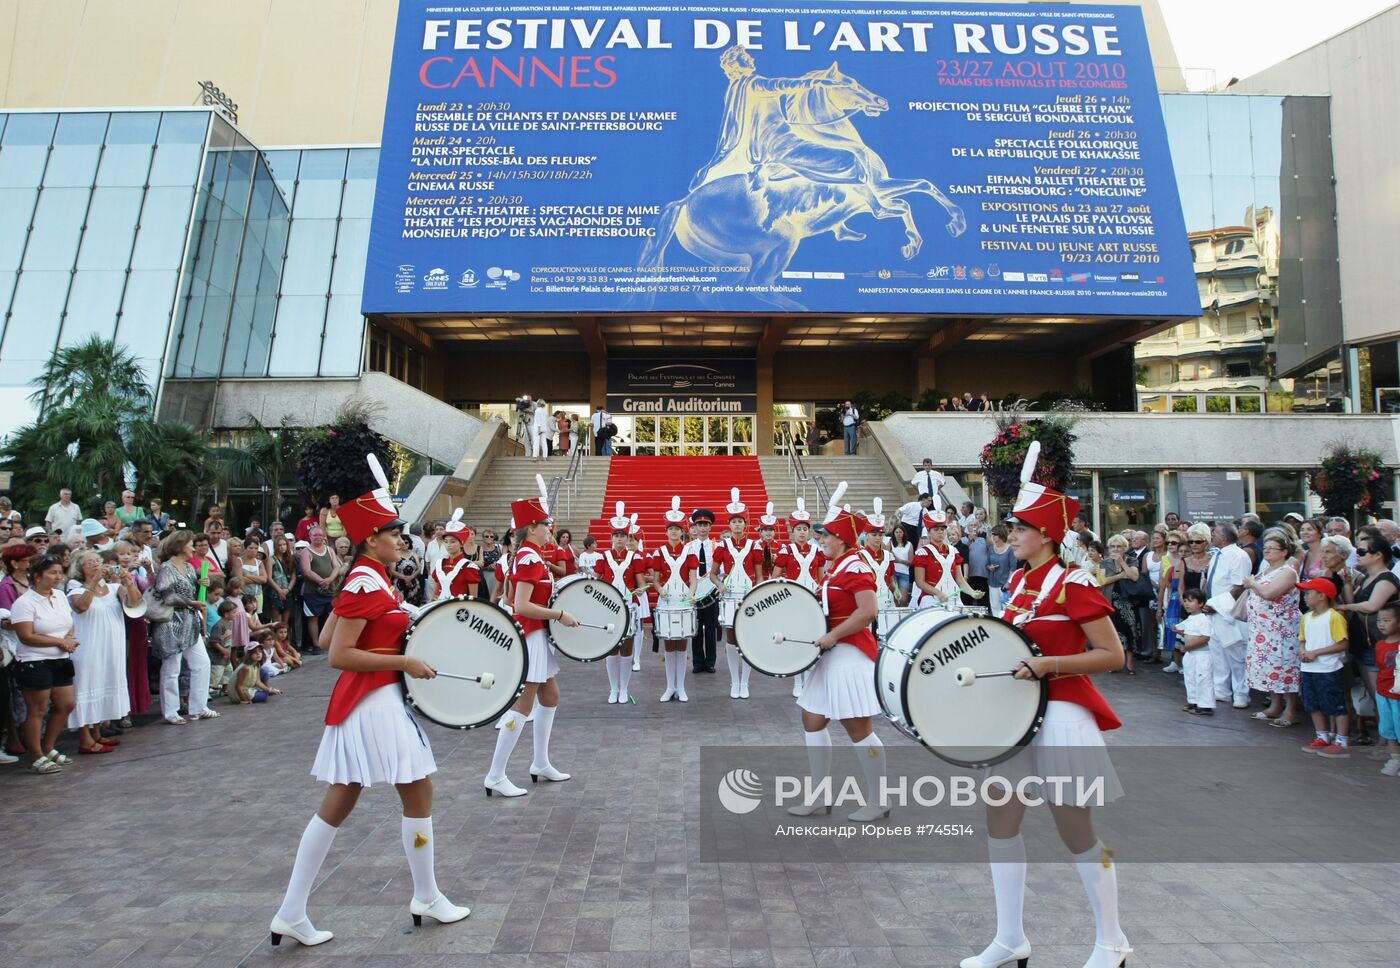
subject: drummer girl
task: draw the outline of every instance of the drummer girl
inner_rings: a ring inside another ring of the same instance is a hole
[[[874,574],[878,600],[882,606],[893,606],[897,597],[897,589],[894,576],[894,556],[884,545],[886,520],[883,514],[883,503],[881,497],[874,497],[873,502],[873,512],[868,518],[869,527],[865,538],[864,555]]]
[[[731,502],[725,507],[728,514],[728,532],[716,548],[715,557],[716,566],[724,575],[722,586],[725,597],[732,600],[742,597],[756,582],[763,555],[757,541],[745,537],[747,528],[747,509],[740,499],[740,488],[731,488]],[[732,699],[748,699],[751,668],[742,658],[737,648],[733,625],[734,612],[726,608],[723,614],[728,620],[724,626],[727,660],[730,674]]]
[[[447,555],[434,566],[433,576],[438,589],[438,600],[462,596],[476,597],[481,583],[481,575],[475,564],[465,555],[465,545],[470,539],[471,531],[461,520],[463,509],[457,508],[446,525],[444,539]]]
[[[885,762],[883,745],[873,729],[873,717],[881,710],[874,684],[874,664],[878,655],[878,643],[871,629],[878,610],[874,575],[858,548],[858,541],[869,525],[861,515],[843,509],[839,502],[847,487],[844,481],[834,491],[827,517],[822,527],[823,549],[832,566],[818,592],[826,617],[828,631],[816,641],[824,654],[808,673],[798,704],[802,711],[802,720],[814,790],[831,775],[832,743],[826,728],[830,720],[838,719],[857,748],[865,783],[865,805],[848,817],[855,822],[866,822],[889,814],[881,802]],[[829,808],[815,798],[809,803],[788,808],[791,814],[804,817]]]
[[[358,545],[358,558],[334,604],[328,662],[341,671],[330,699],[325,729],[311,773],[330,785],[319,808],[303,832],[284,900],[269,926],[274,946],[288,935],[304,945],[319,945],[333,938],[332,932],[315,929],[305,909],[314,882],[338,830],[354,808],[363,788],[392,783],[402,801],[401,838],[414,883],[410,911],[416,925],[426,916],[443,923],[457,922],[470,914],[469,908],[454,906],[440,891],[435,880],[431,779],[436,767],[429,744],[406,707],[399,677],[433,678],[437,673],[422,660],[403,655],[410,616],[389,580],[387,569],[398,561],[401,530],[406,526],[388,497],[386,477],[373,454],[367,460],[378,486],[338,509],[346,534]]]
[[[933,494],[934,508],[924,514],[923,523],[929,540],[916,551],[913,557],[915,589],[912,600],[914,607],[945,607],[950,603],[958,603],[958,589],[977,600],[986,594],[973,589],[966,579],[966,563],[955,547],[947,543],[948,515],[943,509],[941,495]]]
[[[792,541],[780,551],[779,561],[788,579],[797,582],[812,591],[816,591],[827,563],[819,545],[811,537],[811,516],[805,505],[805,499],[799,496],[796,500],[797,507],[791,514],[788,523]],[[800,696],[806,674],[793,677],[793,698]]]
[[[532,781],[567,781],[571,776],[556,769],[549,760],[549,741],[560,696],[557,680],[558,666],[553,645],[548,640],[545,623],[555,619],[568,628],[577,626],[577,620],[568,612],[549,606],[555,586],[542,554],[552,526],[544,480],[536,474],[540,498],[512,501],[512,522],[519,547],[512,560],[509,580],[514,614],[525,635],[529,664],[523,693],[502,719],[491,766],[484,782],[487,796],[518,797],[529,791],[514,785],[505,775],[507,762],[533,709],[533,757],[530,773]]]
[[[651,582],[659,587],[661,595],[657,604],[661,607],[694,609],[693,601],[696,590],[697,559],[688,550],[683,540],[687,516],[681,509],[679,496],[674,496],[670,510],[665,513],[667,541],[658,547],[650,560]],[[689,638],[662,639],[663,659],[666,675],[666,689],[660,698],[661,703],[675,699],[687,703],[688,697],[684,687],[686,655]]]
[[[652,629],[652,617],[659,593],[650,576],[650,557],[646,554],[644,546],[644,531],[637,521],[637,517],[634,513],[628,537],[627,550],[637,557],[640,567],[637,589],[632,596],[638,610],[639,619],[634,629],[631,672],[639,672],[643,645],[647,632]]]
[[[1086,773],[1102,776],[1108,800],[1122,795],[1101,734],[1122,724],[1088,677],[1116,670],[1123,664],[1123,647],[1109,617],[1112,609],[1089,572],[1061,565],[1058,547],[1080,508],[1076,500],[1028,480],[1038,458],[1039,443],[1032,443],[1011,518],[1013,552],[1026,565],[1011,577],[1005,615],[1038,646],[1043,655],[1025,661],[1017,672],[1017,679],[1049,679],[1049,699],[1043,724],[1028,750],[1010,762],[1014,765],[1029,754],[1033,773],[1036,750],[1053,748],[1061,755],[1073,751]],[[982,954],[961,961],[962,968],[997,968],[1015,963],[1024,965],[1032,950],[1023,929],[1022,913],[1026,873],[1026,851],[1019,833],[1026,804],[1013,796],[1003,806],[987,807],[990,864],[996,902],[997,934]],[[1040,793],[1048,802],[1062,840],[1072,853],[1096,920],[1096,942],[1085,968],[1118,968],[1132,951],[1119,923],[1116,866],[1094,832],[1089,807],[1066,800],[1056,803],[1051,789]]]
[[[648,565],[642,556],[628,549],[629,536],[636,517],[626,515],[624,503],[620,501],[616,505],[616,513],[610,520],[612,548],[604,554],[595,567],[596,575],[616,588],[629,601],[629,631],[639,623],[637,616],[641,609],[636,593],[647,581]],[[632,657],[636,648],[635,633],[624,636],[618,650],[604,659],[610,687],[608,704],[629,703],[629,688],[632,671]]]
[[[757,572],[759,582],[786,577],[786,569],[781,563],[782,547],[776,544],[776,529],[778,520],[774,513],[774,504],[768,501],[765,514],[760,517],[759,544],[760,555]]]

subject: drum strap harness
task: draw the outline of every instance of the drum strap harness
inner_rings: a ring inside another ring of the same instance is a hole
[[[727,537],[723,540],[730,556],[732,564],[725,579],[725,587],[732,590],[747,590],[751,585],[745,568],[745,564],[754,544],[753,539],[747,539],[742,552],[736,550],[731,540]]]
[[[860,558],[865,556],[863,552],[845,556],[834,566],[821,586],[821,600],[823,613],[831,619],[828,594],[830,583],[834,578],[847,571],[852,567],[860,563]],[[842,616],[838,619],[843,621],[850,616]]]
[[[665,585],[664,591],[668,599],[677,600],[682,598],[686,590],[685,584],[681,576],[681,568],[686,558],[685,545],[681,546],[680,553],[674,557],[670,553],[668,545],[663,544],[658,548],[669,569],[669,577]]]
[[[816,591],[816,583],[810,572],[811,565],[819,550],[814,542],[809,542],[807,546],[809,552],[804,556],[799,550],[801,546],[795,543],[790,544],[791,554],[798,561],[799,569],[798,582],[811,590]]]
[[[451,587],[458,575],[469,562],[464,556],[453,568],[450,573],[443,572],[441,560],[434,567],[434,575],[439,587],[438,599],[441,600],[452,597]]]
[[[957,589],[957,584],[953,572],[953,564],[957,555],[956,549],[951,546],[946,546],[948,553],[946,557],[939,554],[936,545],[931,543],[925,546],[930,554],[940,565],[941,575],[936,588],[946,594],[953,594]]]
[[[611,551],[605,554],[605,558],[612,575],[611,584],[625,595],[629,595],[630,591],[627,586],[626,575],[635,558],[635,554],[629,550],[626,556],[620,563],[613,560]]]
[[[893,562],[893,557],[886,548],[882,561],[877,561],[871,553],[865,550],[861,550],[860,554],[870,566],[876,577],[876,590],[878,598],[886,600],[892,598],[889,586],[889,572]]]
[[[1021,593],[1026,583],[1028,570],[1023,572],[1008,601],[1007,610],[1016,612],[1011,623],[1019,628],[1036,619],[1039,607],[1051,590],[1065,573],[1065,568],[1056,562],[1046,573],[1040,589],[1035,592],[1036,597],[1028,609],[1012,604]],[[1070,615],[1049,615],[1038,617],[1046,621],[1070,621]]]

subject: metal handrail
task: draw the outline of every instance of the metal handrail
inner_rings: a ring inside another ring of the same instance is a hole
[[[792,433],[791,424],[786,421],[782,421],[779,426],[779,442],[785,448],[787,460],[787,469],[792,480],[795,496],[800,495],[805,501],[807,490],[807,484],[809,479],[797,450],[795,437]]]
[[[815,475],[811,479],[815,485],[819,508],[824,513],[830,504],[831,490],[822,475]]]
[[[572,501],[577,491],[578,482],[589,447],[584,440],[579,440],[571,454],[569,464],[563,479],[569,485],[566,493],[567,509],[571,518],[572,515]]]
[[[561,475],[553,475],[546,486],[548,495],[548,504],[551,511],[557,508],[557,501],[558,495],[563,478]]]

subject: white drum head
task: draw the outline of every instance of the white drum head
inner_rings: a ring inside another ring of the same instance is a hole
[[[945,761],[964,767],[986,766],[1005,760],[1031,741],[1043,721],[1048,695],[1047,683],[986,674],[1012,671],[1023,661],[1040,653],[1030,640],[1010,623],[991,617],[926,610],[902,621],[890,636],[889,646],[907,654],[899,706],[907,713],[909,727],[920,742]],[[975,675],[970,685],[959,684],[968,669]]]
[[[448,728],[471,729],[489,724],[507,711],[523,690],[528,661],[524,638],[510,615],[489,602],[462,597],[440,600],[423,611],[408,631],[404,654],[424,660],[440,674],[431,680],[403,676],[404,690],[411,705],[425,718]],[[480,682],[454,678],[449,676],[480,677],[488,673],[493,681],[485,689]]]
[[[611,584],[595,577],[574,574],[557,584],[552,606],[571,613],[581,624],[571,629],[552,619],[548,624],[549,639],[559,652],[572,659],[584,662],[596,661],[612,654],[631,632],[631,615],[626,597]]]
[[[733,626],[736,644],[743,658],[756,670],[767,675],[782,678],[800,674],[813,666],[822,653],[813,643],[827,632],[827,623],[820,603],[815,594],[796,582],[778,579],[757,584],[738,604]]]

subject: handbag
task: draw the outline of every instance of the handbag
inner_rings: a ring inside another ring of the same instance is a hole
[[[1235,621],[1248,623],[1249,618],[1247,603],[1250,592],[1246,590],[1237,598],[1231,612],[1231,616]]]
[[[152,625],[168,621],[173,618],[174,611],[173,607],[167,604],[154,593],[154,585],[142,595],[146,610],[145,617]]]
[[[1124,562],[1128,565],[1138,568],[1139,573],[1137,579],[1119,581],[1115,585],[1118,595],[1133,604],[1138,606],[1147,605],[1155,599],[1150,577],[1145,566],[1139,557]]]

